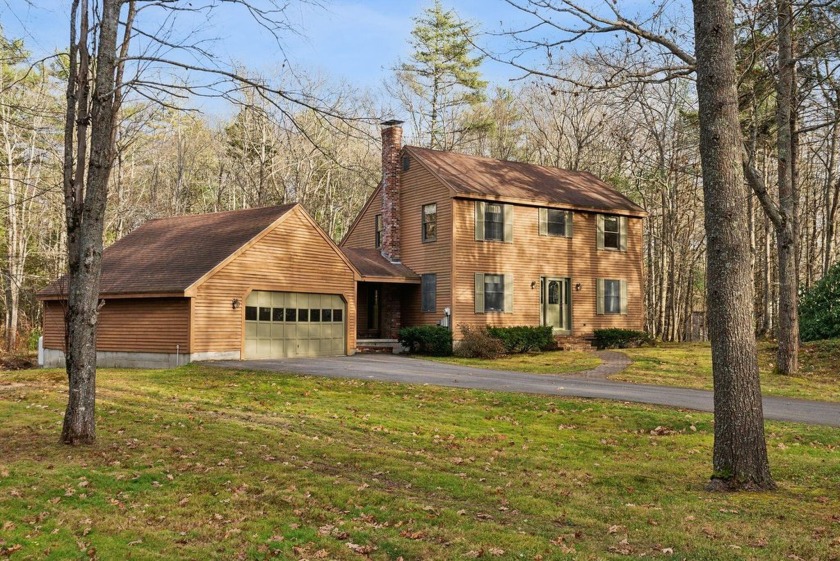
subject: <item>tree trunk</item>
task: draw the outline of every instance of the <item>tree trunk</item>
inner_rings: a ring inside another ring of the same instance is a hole
[[[90,152],[86,175],[82,163],[86,157],[86,129],[80,125],[77,137],[77,150],[65,148],[65,192],[68,238],[68,305],[66,315],[67,342],[66,365],[69,382],[69,393],[61,439],[66,444],[89,444],[95,442],[96,326],[99,309],[98,299],[103,245],[103,232],[108,183],[113,161],[113,131],[115,112],[115,84],[117,32],[121,2],[117,0],[103,0],[96,57],[94,89],[90,107]],[[89,78],[86,57],[88,9],[87,0],[82,0],[79,44],[80,64],[76,81],[71,76],[68,88],[68,117],[75,116],[71,106],[78,103],[80,117],[85,115],[86,94],[77,97],[78,87],[84,89]],[[68,171],[72,172],[74,151],[76,155],[76,173],[67,176]],[[65,126],[71,129],[71,144],[73,122]],[[75,18],[71,18],[71,25],[75,28]]]
[[[694,0],[695,32],[700,129],[700,148],[702,167],[707,248],[707,292],[709,333],[712,343],[715,425],[711,489],[773,488],[766,448],[753,319],[753,288],[748,237],[744,235],[747,227],[747,191],[742,172],[742,143],[739,124],[734,35],[734,18],[732,2],[728,0]]]

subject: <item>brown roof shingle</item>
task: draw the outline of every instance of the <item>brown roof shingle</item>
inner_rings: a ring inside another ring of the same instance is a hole
[[[106,249],[103,254],[100,294],[119,294],[180,293],[293,208],[294,204],[279,206],[196,215],[187,215],[150,220]],[[67,293],[63,277],[38,293],[39,296],[54,296]]]
[[[405,146],[406,152],[423,163],[458,195],[490,196],[496,198],[557,204],[586,209],[622,212],[644,215],[645,211],[611,186],[590,173],[517,162],[500,160],[410,146]]]
[[[404,265],[390,262],[380,254],[380,250],[376,249],[369,249],[347,248],[342,247],[341,250],[359,272],[363,278],[392,279],[399,281],[419,282],[420,276]]]

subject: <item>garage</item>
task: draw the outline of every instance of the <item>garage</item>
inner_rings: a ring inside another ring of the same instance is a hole
[[[333,356],[345,354],[346,306],[340,295],[282,292],[254,291],[247,298],[245,304],[245,359],[264,359],[298,357]]]

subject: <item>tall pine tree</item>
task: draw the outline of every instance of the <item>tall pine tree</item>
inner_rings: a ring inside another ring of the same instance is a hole
[[[453,10],[445,10],[438,0],[432,6],[425,10],[422,16],[416,18],[411,41],[413,49],[409,62],[402,62],[395,68],[397,83],[396,92],[405,110],[411,115],[418,141],[431,148],[449,150],[458,146],[472,129],[482,125],[465,118],[469,108],[485,100],[486,81],[482,80],[479,69],[483,56],[473,56],[472,41],[474,26],[461,20]]]

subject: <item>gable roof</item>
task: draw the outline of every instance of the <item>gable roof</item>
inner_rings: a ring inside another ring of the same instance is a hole
[[[542,203],[598,211],[608,211],[641,216],[647,214],[644,210],[614,188],[591,173],[482,157],[410,146],[404,146],[405,152],[414,157],[442,182],[453,191],[454,197],[477,198],[488,198],[526,203]]]
[[[393,263],[383,257],[379,249],[342,248],[341,250],[359,272],[362,281],[419,283],[421,279],[413,270],[400,263]]]
[[[103,254],[100,294],[180,294],[285,215],[297,204],[195,215],[187,215],[150,220],[106,249]],[[38,292],[39,297],[66,295],[65,276]]]

